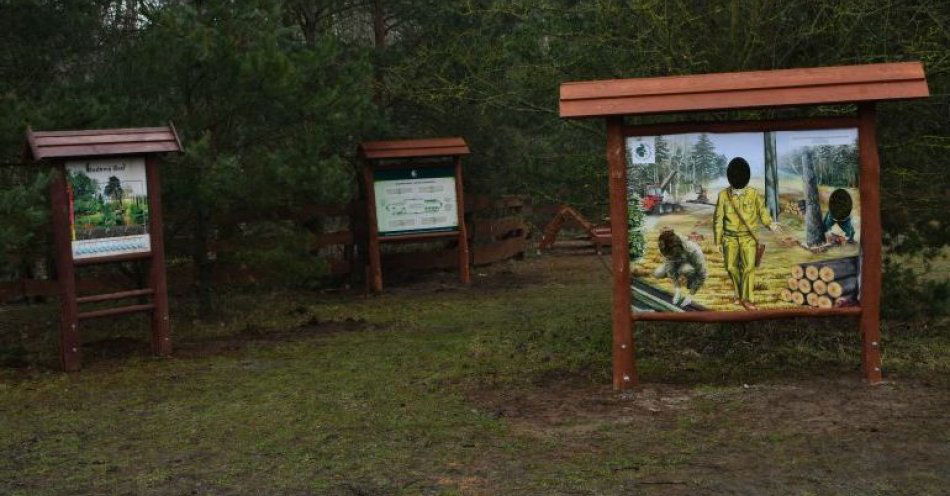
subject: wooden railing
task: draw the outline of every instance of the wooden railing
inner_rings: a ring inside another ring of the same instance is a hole
[[[527,218],[530,214],[530,203],[521,196],[506,196],[495,198],[473,196],[466,199],[467,224],[469,228],[471,263],[476,266],[486,265],[522,256],[528,248],[530,228]],[[310,246],[315,260],[326,263],[329,273],[339,279],[346,279],[356,267],[362,267],[361,249],[364,221],[358,202],[345,205],[314,205],[281,212],[268,212],[268,220],[290,220],[300,226],[317,226],[309,228],[312,239]],[[434,241],[423,245],[419,251],[404,251],[399,248],[383,253],[382,264],[388,270],[452,269],[456,266],[455,247],[444,241]],[[0,281],[0,304],[36,297],[55,296],[60,292],[56,281],[24,278],[13,281]],[[77,284],[78,294],[100,293],[121,290],[129,285],[119,273],[106,276],[79,278]],[[170,288],[185,289],[193,280],[194,268],[189,264],[172,264],[167,269]],[[255,280],[253,271],[240,267],[228,267],[214,272],[217,282],[232,284]],[[249,242],[237,236],[213,241],[211,248],[219,257]],[[234,221],[251,222],[262,220],[250,213],[246,216],[236,212]]]

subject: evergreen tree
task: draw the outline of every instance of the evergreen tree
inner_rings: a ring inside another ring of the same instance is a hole
[[[634,262],[639,260],[644,256],[646,245],[644,234],[644,223],[645,217],[639,196],[631,195],[628,201],[628,243],[630,260]]]

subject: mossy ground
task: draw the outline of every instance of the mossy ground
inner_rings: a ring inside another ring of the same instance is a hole
[[[560,254],[475,270],[472,288],[457,287],[452,274],[435,274],[407,284],[393,281],[383,296],[252,290],[219,293],[217,315],[199,317],[190,298],[176,297],[173,308],[176,356],[169,359],[151,358],[143,317],[96,321],[83,327],[85,367],[80,374],[55,372],[55,305],[0,307],[0,345],[6,365],[0,369],[0,495],[128,494],[337,494],[942,494],[950,484],[950,337],[945,321],[887,322],[884,331],[886,385],[862,386],[856,323],[843,319],[726,325],[642,324],[636,330],[641,388],[619,395],[609,389],[610,335],[609,276],[596,256]]]

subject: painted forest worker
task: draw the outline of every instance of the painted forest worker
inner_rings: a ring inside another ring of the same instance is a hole
[[[742,156],[731,159],[727,167],[727,178],[731,187],[721,190],[716,203],[713,228],[715,245],[723,256],[725,267],[731,279],[736,292],[734,303],[750,310],[756,310],[754,294],[757,242],[756,229],[761,225],[775,231],[779,229],[778,223],[774,223],[762,195],[752,187],[748,187],[751,174],[748,162]]]
[[[855,230],[852,222],[851,215],[853,207],[853,200],[847,190],[839,188],[832,192],[829,199],[829,209],[826,213],[823,219],[823,230],[828,241],[830,230],[837,224],[845,235],[848,243],[855,244]]]

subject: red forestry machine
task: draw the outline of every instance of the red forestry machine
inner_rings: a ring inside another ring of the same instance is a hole
[[[678,171],[673,169],[669,174],[660,184],[650,183],[644,184],[639,194],[641,198],[641,204],[645,213],[649,215],[658,215],[683,211],[683,206],[675,201],[670,201],[667,194],[674,178]]]

